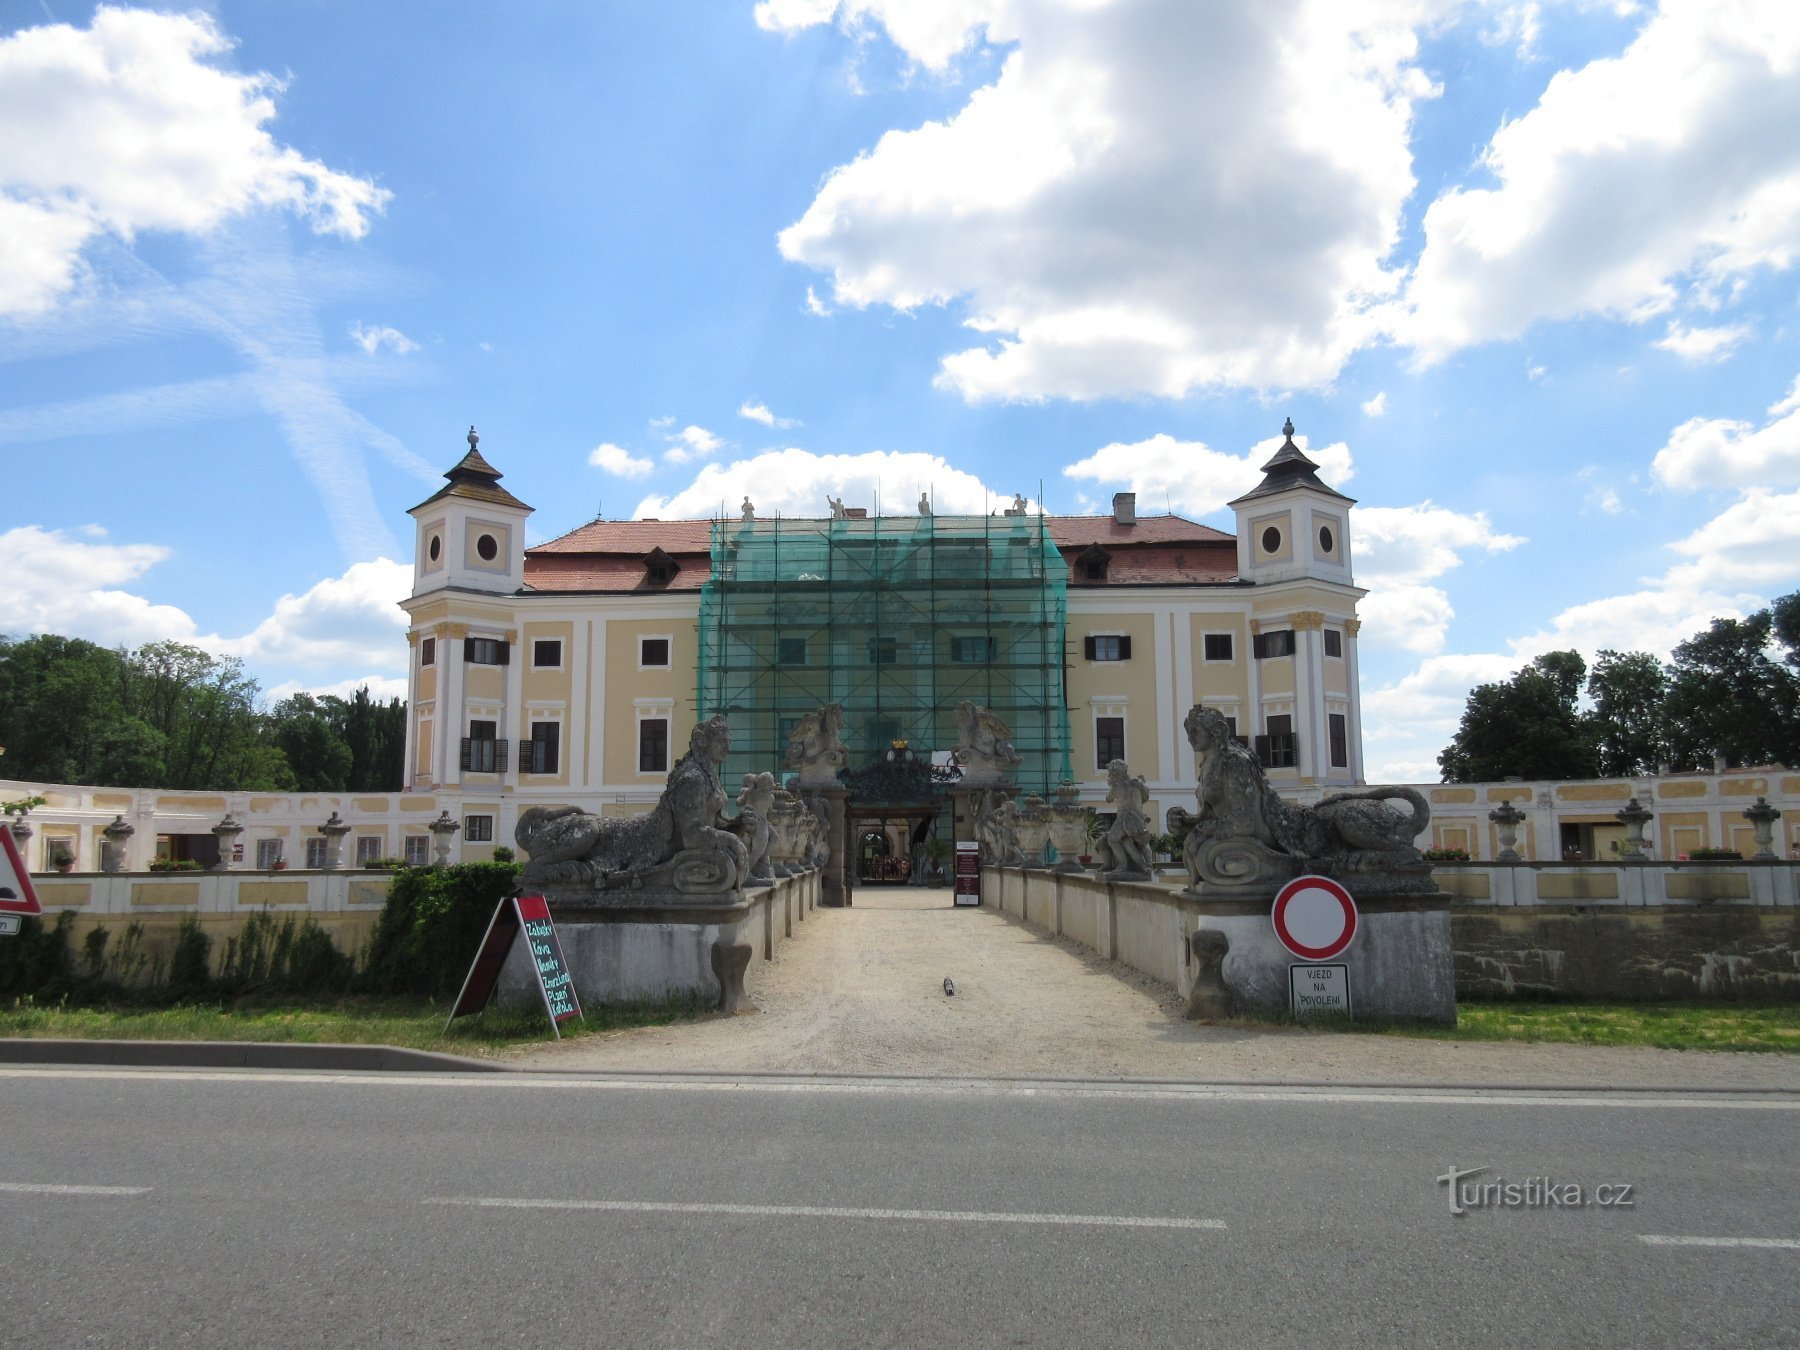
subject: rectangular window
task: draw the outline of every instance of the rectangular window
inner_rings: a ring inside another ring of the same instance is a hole
[[[1256,751],[1265,768],[1291,768],[1297,766],[1297,742],[1293,731],[1291,715],[1273,715],[1266,719],[1266,734],[1257,739]]]
[[[510,644],[500,639],[484,637],[480,638],[472,637],[465,639],[465,662],[475,664],[498,665],[504,666],[510,664]]]
[[[639,721],[638,728],[639,735],[638,772],[666,772],[668,768],[669,725],[667,718],[644,718]]]
[[[898,654],[897,638],[889,637],[869,638],[869,660],[872,665],[892,665],[897,662]]]
[[[559,755],[560,723],[555,721],[540,721],[531,723],[531,740],[529,744],[529,772],[536,774],[556,774],[559,770]]]
[[[1084,638],[1084,654],[1087,660],[1098,662],[1110,662],[1129,660],[1131,653],[1131,640],[1128,636],[1114,635],[1095,635]]]
[[[670,640],[666,638],[642,638],[640,642],[640,666],[648,668],[663,668],[671,665],[670,650]]]
[[[357,867],[367,867],[382,855],[383,838],[376,836],[359,836],[356,840],[355,856]]]
[[[470,723],[470,734],[462,740],[461,768],[468,772],[491,773],[505,772],[507,765],[509,742],[496,739],[498,725],[492,720],[473,719]]]
[[[777,664],[785,666],[804,666],[808,664],[807,640],[803,638],[784,637],[777,639],[776,650]]]
[[[1203,659],[1208,662],[1231,662],[1234,658],[1234,639],[1231,633],[1206,633],[1203,640]]]
[[[1095,719],[1096,753],[1096,768],[1104,771],[1113,759],[1125,759],[1125,722],[1123,716],[1100,716]]]
[[[466,842],[477,843],[493,842],[493,823],[494,819],[492,815],[469,815],[464,817],[464,838]]]
[[[1329,658],[1342,658],[1343,654],[1342,639],[1343,635],[1341,630],[1329,629],[1324,630],[1323,639],[1324,655]]]
[[[314,870],[321,869],[325,866],[327,841],[322,838],[307,838],[305,842],[305,867]]]
[[[435,637],[426,637],[421,640],[420,649],[420,663],[422,667],[432,666],[435,662]]]
[[[429,864],[430,842],[429,837],[424,835],[407,835],[404,839],[404,860],[410,866],[421,867]]]
[[[1295,649],[1293,630],[1276,630],[1257,634],[1253,638],[1253,654],[1256,660],[1293,656]]]
[[[992,637],[984,635],[976,636],[956,636],[951,639],[951,658],[954,663],[973,664],[985,664],[994,660],[994,641]]]
[[[533,641],[533,667],[538,668],[560,668],[562,664],[562,651],[563,645],[561,639],[538,639]]]
[[[1331,713],[1328,717],[1330,763],[1332,767],[1345,768],[1349,767],[1347,735],[1347,714]]]
[[[256,861],[255,865],[257,870],[270,870],[283,856],[283,841],[275,838],[263,838],[256,841]]]

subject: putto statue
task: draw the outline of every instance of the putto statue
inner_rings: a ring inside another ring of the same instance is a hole
[[[1114,758],[1108,765],[1108,801],[1116,804],[1115,818],[1105,834],[1095,844],[1095,860],[1106,880],[1149,880],[1152,875],[1151,827],[1148,812],[1149,795],[1145,778],[1132,776],[1126,761]]]
[[[1015,802],[992,791],[982,792],[976,811],[976,833],[981,852],[981,860],[984,865],[1022,866],[1026,860],[1018,839],[1019,809]]]
[[[1002,719],[990,710],[964,699],[957,704],[955,714],[960,742],[951,750],[953,761],[962,767],[962,785],[970,787],[998,785],[1007,780],[1011,771],[1023,761],[1010,740],[1010,730]]]
[[[799,787],[831,786],[836,785],[838,772],[847,765],[847,753],[840,737],[844,716],[841,704],[831,703],[802,718],[790,734],[788,751],[782,767],[796,771]]]
[[[723,814],[727,799],[717,775],[729,749],[729,730],[722,716],[697,723],[691,735],[689,751],[674,766],[660,800],[651,812],[639,817],[605,819],[576,807],[530,808],[520,816],[514,840],[529,857],[520,874],[520,886],[554,891],[563,901],[586,899],[602,904],[640,903],[640,897],[628,893],[650,888],[706,897],[741,890],[748,877],[749,855],[743,841],[726,829]]]
[[[1253,752],[1232,737],[1224,714],[1197,704],[1184,721],[1188,738],[1199,757],[1198,812],[1171,807],[1167,817],[1171,832],[1187,831],[1183,857],[1196,891],[1277,886],[1298,874],[1317,873],[1339,879],[1365,895],[1435,891],[1429,868],[1412,842],[1430,821],[1430,808],[1420,793],[1404,787],[1380,787],[1332,796],[1309,808],[1285,802],[1270,786]],[[1410,808],[1403,813],[1387,803],[1402,799]]]
[[[732,829],[744,842],[748,854],[747,875],[751,882],[767,883],[772,881],[773,810],[776,794],[775,778],[771,772],[743,774],[742,789],[737,798],[740,813],[732,823]]]

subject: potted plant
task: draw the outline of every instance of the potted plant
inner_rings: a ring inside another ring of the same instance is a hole
[[[72,869],[75,862],[75,856],[64,846],[58,845],[52,848],[50,856],[50,863],[58,873],[69,873]]]
[[[288,865],[285,859],[278,857],[271,862],[269,870],[272,872],[278,872],[285,871]]]

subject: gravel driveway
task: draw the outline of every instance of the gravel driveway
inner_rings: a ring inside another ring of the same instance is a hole
[[[1505,1043],[1467,1043],[1298,1029],[1205,1027],[1186,1022],[1172,989],[988,908],[955,909],[948,890],[860,889],[853,909],[816,911],[770,962],[753,962],[747,986],[756,1011],[663,1027],[633,1029],[532,1048],[512,1057],[519,1067],[666,1072],[691,1071],[1207,1081],[1783,1088],[1800,1090],[1800,1059],[1785,1055]]]

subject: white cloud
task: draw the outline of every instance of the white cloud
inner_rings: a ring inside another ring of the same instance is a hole
[[[711,431],[697,425],[689,425],[677,433],[664,435],[671,445],[664,453],[664,459],[678,464],[712,456],[725,443]]]
[[[327,669],[347,666],[392,670],[404,663],[406,618],[398,602],[410,594],[413,582],[412,565],[381,558],[353,564],[342,575],[322,580],[303,593],[282,595],[269,617],[242,638],[207,638],[200,645],[244,658],[251,665]]]
[[[646,476],[655,469],[653,460],[634,456],[626,449],[611,443],[602,443],[589,452],[588,463],[619,477],[633,478]]]
[[[1406,295],[1413,311],[1398,330],[1429,361],[1473,342],[1518,336],[1534,322],[1593,313],[1637,322],[1664,311],[1690,286],[1699,300],[1720,284],[1760,267],[1787,268],[1800,252],[1800,112],[1800,7],[1787,0],[1665,0],[1623,53],[1553,77],[1536,107],[1496,131],[1482,159],[1498,186],[1447,190],[1425,212],[1424,247]]]
[[[1491,654],[1446,654],[1427,657],[1416,669],[1393,683],[1365,691],[1362,702],[1366,762],[1364,771],[1370,783],[1433,782],[1441,778],[1435,757],[1455,734],[1470,689],[1477,684],[1506,679],[1524,663],[1519,657]]]
[[[1427,502],[1401,507],[1358,507],[1352,516],[1354,568],[1357,582],[1371,591],[1358,608],[1364,623],[1362,640],[1366,645],[1427,653],[1441,651],[1454,610],[1445,591],[1431,583],[1460,565],[1466,553],[1478,551],[1490,554],[1511,550],[1525,541],[1520,537],[1495,531],[1484,512],[1463,513]]]
[[[406,354],[419,350],[419,345],[399,330],[389,326],[365,326],[358,321],[350,326],[348,332],[352,340],[367,354],[374,355],[384,346],[399,354]]]
[[[757,24],[767,30],[790,32],[831,22],[835,17],[843,30],[861,38],[870,22],[879,23],[910,58],[934,72],[940,72],[972,41],[977,30],[1009,10],[1008,0],[761,0],[753,10]]]
[[[373,674],[321,684],[297,679],[287,680],[267,690],[263,696],[271,706],[298,693],[307,693],[315,697],[334,696],[347,700],[353,697],[358,689],[367,687],[372,702],[384,704],[393,699],[405,701],[409,695],[407,677]]]
[[[128,241],[141,230],[204,234],[225,219],[265,205],[292,209],[308,217],[316,231],[360,238],[391,195],[370,182],[329,168],[277,143],[266,130],[282,83],[270,75],[234,73],[215,64],[232,45],[209,16],[100,7],[86,30],[59,23],[20,30],[0,40],[0,195],[0,313],[27,314],[44,311],[78,282],[82,249],[101,234]]]
[[[0,589],[0,633],[48,632],[81,637],[105,645],[134,645],[161,639],[192,640],[197,629],[191,617],[177,607],[156,604],[119,587],[137,580],[170,554],[165,546],[145,544],[98,544],[77,539],[64,532],[26,524],[0,533],[0,556],[7,557],[8,583]]]
[[[759,516],[823,517],[829,514],[827,495],[843,498],[847,506],[876,510],[878,493],[885,514],[911,514],[920,492],[929,492],[940,514],[985,514],[1010,503],[1012,494],[988,488],[976,476],[952,467],[940,456],[919,452],[875,451],[858,454],[818,454],[795,447],[765,452],[742,460],[704,466],[690,486],[669,497],[648,496],[636,507],[635,516],[668,519],[709,518],[722,512],[734,516],[743,497],[750,497]]]
[[[813,288],[809,285],[806,289],[804,306],[805,312],[814,317],[827,317],[833,312],[818,296]]]
[[[1582,467],[1576,476],[1586,487],[1584,500],[1588,506],[1605,514],[1620,514],[1623,510],[1623,503],[1618,491],[1607,479],[1608,470],[1596,465]]]
[[[746,401],[737,409],[739,417],[756,422],[773,429],[789,429],[803,424],[797,419],[778,417],[764,404],[759,402]]]
[[[830,273],[838,304],[900,308],[960,300],[987,343],[945,357],[938,382],[972,400],[1183,393],[1199,386],[1312,386],[1332,379],[1347,355],[1381,331],[1380,307],[1399,284],[1389,260],[1413,183],[1408,136],[1413,103],[1434,91],[1417,66],[1413,23],[1430,5],[1402,0],[1266,0],[1252,7],[1159,0],[1128,6],[1027,0],[921,5],[894,2],[833,9],[843,20],[877,23],[921,65],[941,67],[985,25],[988,42],[1013,45],[997,77],[947,120],[883,135],[873,149],[832,172],[806,213],[779,236],[783,255]],[[824,6],[762,14],[768,24],[792,27],[829,17]]]
[[[1141,442],[1107,444],[1086,458],[1063,468],[1063,475],[1137,492],[1146,510],[1167,501],[1173,512],[1201,517],[1222,509],[1226,503],[1262,482],[1261,466],[1283,445],[1283,437],[1275,436],[1256,443],[1242,457],[1215,450],[1200,441],[1182,441],[1160,432]],[[1354,469],[1349,447],[1340,441],[1314,450],[1303,433],[1294,440],[1319,467],[1322,481],[1339,488],[1353,476]]]
[[[1741,488],[1800,486],[1800,377],[1788,395],[1769,409],[1770,419],[1759,428],[1740,420],[1696,417],[1676,427],[1652,463],[1652,473],[1659,482],[1670,488],[1736,487]]]
[[[1361,411],[1368,417],[1377,418],[1386,415],[1386,394],[1384,390],[1376,394],[1370,399],[1360,404]]]
[[[1664,336],[1651,345],[1670,352],[1684,361],[1695,364],[1714,363],[1725,360],[1735,347],[1751,334],[1751,326],[1746,323],[1713,327],[1687,327],[1671,319]]]

